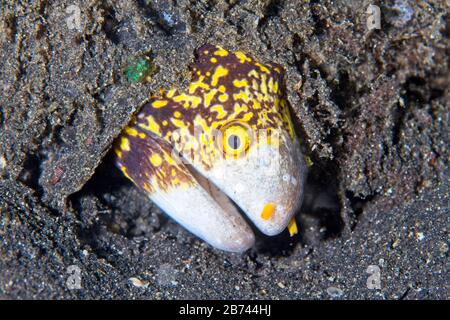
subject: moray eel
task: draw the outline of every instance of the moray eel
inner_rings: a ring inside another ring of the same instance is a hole
[[[242,252],[253,246],[255,239],[254,233],[237,208],[241,210],[258,229],[267,235],[277,235],[287,227],[291,234],[297,233],[294,215],[301,204],[305,174],[305,166],[298,139],[294,130],[285,93],[284,71],[281,66],[274,64],[263,64],[241,51],[231,52],[219,46],[205,45],[195,51],[195,61],[191,67],[192,81],[184,92],[178,89],[162,90],[159,96],[152,97],[135,116],[119,137],[115,149],[117,165],[127,178],[133,181],[158,206],[181,225],[214,247],[230,252]]]

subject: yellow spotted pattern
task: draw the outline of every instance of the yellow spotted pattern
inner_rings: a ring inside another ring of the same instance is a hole
[[[274,138],[266,137],[274,132],[286,132],[292,140],[296,139],[287,101],[284,94],[284,72],[281,66],[261,63],[241,51],[231,52],[219,46],[206,45],[196,51],[196,61],[191,68],[193,77],[185,92],[178,89],[164,90],[143,107],[132,122],[125,128],[115,150],[118,157],[119,168],[138,185],[150,193],[155,187],[164,188],[183,185],[189,186],[189,175],[184,165],[178,163],[172,158],[168,161],[170,154],[179,154],[193,164],[209,170],[219,158],[234,158],[238,155],[244,155],[252,148],[256,148],[262,143],[275,143]],[[221,138],[231,132],[243,139],[236,150],[227,145],[229,139],[217,139],[218,133]],[[145,158],[148,165],[147,173],[141,173],[138,169],[141,158]],[[267,133],[259,136],[260,129]]]

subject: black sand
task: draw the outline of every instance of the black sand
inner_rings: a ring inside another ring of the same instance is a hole
[[[449,53],[450,17],[444,1],[428,1],[418,6],[414,1],[254,1],[91,1],[91,6],[75,1],[36,1],[29,5],[3,2],[0,9],[0,238],[0,299],[36,298],[230,298],[297,299],[302,298],[447,299],[449,183]],[[161,87],[184,86],[189,78],[188,68],[195,48],[208,42],[247,52],[263,61],[275,61],[287,70],[289,98],[304,145],[314,163],[309,177],[308,202],[299,213],[300,233],[292,239],[286,233],[274,238],[260,237],[256,247],[243,256],[213,250],[164,216],[115,169],[109,147],[136,110]],[[158,68],[149,83],[131,83],[122,75],[128,59],[140,54],[150,56]],[[372,3],[381,7],[381,29],[368,31],[366,8]],[[70,289],[68,266],[76,266],[81,271],[81,289]],[[66,23],[76,10],[65,12],[72,4],[80,9],[80,26]],[[379,271],[381,287],[367,285]]]

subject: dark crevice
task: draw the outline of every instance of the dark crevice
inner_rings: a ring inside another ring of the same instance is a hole
[[[341,129],[339,128],[330,126],[330,127],[328,130],[328,134],[324,137],[323,142],[332,146],[334,150],[335,149],[338,149],[340,146],[342,139]]]
[[[447,75],[439,75],[432,81],[427,81],[425,78],[413,76],[407,79],[403,85],[400,92],[401,97],[404,101],[406,108],[412,104],[419,108],[424,106],[434,100],[442,97],[445,93],[446,86],[440,83],[442,78]]]
[[[304,40],[296,33],[294,33],[292,37],[292,57],[295,63],[294,64],[296,68],[296,69],[301,75],[303,72],[303,66],[305,62],[305,60],[307,56],[303,51],[304,44]]]
[[[80,191],[70,196],[70,201],[79,214],[80,220],[84,221],[84,225],[96,224],[105,226],[110,232],[121,235],[130,239],[140,236],[146,236],[148,232],[159,232],[162,226],[167,223],[168,218],[162,215],[158,215],[152,214],[154,207],[146,195],[136,188],[114,165],[115,155],[110,151],[96,170],[94,174],[91,178]],[[98,221],[91,222],[92,217],[83,215],[85,211],[94,212],[98,213]],[[139,225],[139,218],[148,219],[148,224],[144,226]]]
[[[43,190],[39,183],[39,181],[41,174],[41,166],[42,158],[37,154],[33,153],[29,153],[26,157],[23,166],[23,168],[19,176],[19,180],[27,186],[31,188],[36,191],[39,198],[43,195]]]
[[[44,193],[44,189],[40,183],[40,179],[42,174],[42,164],[46,159],[45,151],[41,150],[35,153],[30,153],[27,155],[23,164],[23,168],[19,175],[18,180],[28,187],[32,189],[36,192],[36,197],[39,201],[41,206],[45,208],[52,214],[56,216],[62,215],[60,211],[50,206],[46,202],[42,200]]]
[[[157,7],[151,2],[143,0],[137,0],[137,4],[142,10],[143,15],[153,21],[158,29],[159,29],[167,36],[173,36],[175,32],[185,31],[186,27],[185,23],[179,21],[175,15],[171,13],[171,8],[166,5],[164,5]]]
[[[188,11],[191,18],[191,28],[193,33],[198,32],[203,32],[201,31],[205,29],[205,23],[204,18],[208,12],[212,10],[212,4],[197,1],[193,1],[195,2],[189,7]],[[223,13],[226,18],[228,14],[231,9],[232,9],[232,5],[230,5],[230,7]]]
[[[331,90],[330,99],[337,105],[339,109],[343,110],[348,110],[352,108],[352,102],[357,100],[356,94],[357,90],[356,83],[350,80],[348,72],[344,70],[338,72],[338,79],[337,83],[330,83]]]
[[[444,95],[445,91],[443,88],[437,88],[433,87],[431,88],[430,89],[430,100],[434,100],[440,98]]]
[[[320,159],[313,159],[313,164],[309,169],[308,177],[305,188],[304,200],[301,211],[318,220],[319,229],[324,231],[320,235],[321,240],[327,240],[331,238],[335,238],[340,236],[344,228],[344,222],[341,217],[340,212],[341,211],[338,193],[338,183],[337,179],[339,170],[337,163],[333,160],[324,161]]]
[[[113,8],[109,7],[105,7],[104,9],[106,13],[104,18],[104,22],[102,28],[102,29],[105,33],[106,37],[110,40],[116,45],[118,45],[120,41],[119,40],[118,29],[119,25],[119,21],[117,20],[115,12]]]
[[[450,39],[450,12],[446,12],[448,13],[444,16],[442,16],[442,19],[445,21],[444,26],[440,31],[440,32],[443,36],[444,37],[448,39],[449,37]]]
[[[314,155],[306,144],[307,139],[302,139],[303,154],[310,155],[312,166],[308,168],[308,174],[305,186],[304,198],[302,206],[299,212],[308,214],[319,221],[320,228],[325,230],[321,237],[324,240],[340,236],[345,226],[340,214],[341,210],[338,193],[338,187],[339,165],[336,160],[325,160]],[[336,143],[340,138],[340,134],[338,128],[331,128],[324,141],[331,143]],[[292,117],[295,130],[300,137],[307,137],[306,133],[300,122],[296,117]],[[300,243],[310,242],[304,238],[302,230],[300,230]],[[310,105],[312,111],[319,102],[317,95],[313,100],[314,106]]]
[[[317,91],[312,96],[307,98],[305,102],[305,104],[307,107],[309,112],[313,115],[316,120],[320,121],[320,111],[318,110],[319,104],[320,106],[319,95]]]
[[[394,110],[392,116],[394,124],[392,128],[392,145],[397,146],[400,140],[402,128],[403,128],[408,109],[412,105],[420,107],[428,103],[433,99],[432,92],[428,87],[426,82],[424,79],[417,77],[410,77],[404,84],[400,91],[400,95],[401,99],[397,106]],[[435,95],[439,97],[439,91],[435,91]]]
[[[263,16],[258,22],[257,30],[261,33],[261,32],[267,24],[270,19],[279,15],[280,10],[281,11],[283,3],[281,0],[270,0],[264,10],[264,14]]]
[[[398,103],[397,108],[394,109],[393,118],[393,122],[394,124],[392,128],[392,145],[395,146],[399,144],[401,133],[401,131],[403,127],[406,113],[406,108]]]
[[[377,194],[366,195],[368,196],[357,195],[353,192],[349,190],[345,191],[345,195],[349,201],[352,212],[351,213],[353,219],[352,224],[350,227],[352,231],[354,230],[358,221],[362,215],[366,206],[369,202],[374,200],[377,195]]]
[[[406,105],[409,105],[411,103],[418,103],[420,107],[420,105],[426,103],[430,101],[430,90],[428,89],[427,82],[425,79],[418,77],[411,77],[407,79],[401,91],[402,98],[405,100]]]
[[[314,34],[319,37],[325,33],[328,27],[328,22],[323,13],[321,10],[320,1],[316,0],[311,0],[310,3],[310,10],[312,19],[314,23]]]
[[[5,117],[3,108],[1,109],[0,110],[0,127],[4,127],[5,123]]]
[[[16,36],[18,27],[17,18],[14,14],[11,14],[7,15],[4,21],[4,28],[6,35],[9,40],[14,40],[12,39]]]
[[[408,287],[406,290],[399,299],[400,300],[404,300],[406,298],[409,293],[411,289],[411,288]]]

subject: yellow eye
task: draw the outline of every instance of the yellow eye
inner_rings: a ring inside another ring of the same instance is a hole
[[[236,158],[245,154],[252,142],[251,135],[251,129],[244,124],[236,122],[234,122],[227,125],[221,129],[222,135],[222,144],[221,148],[223,151],[225,157],[229,157]]]

